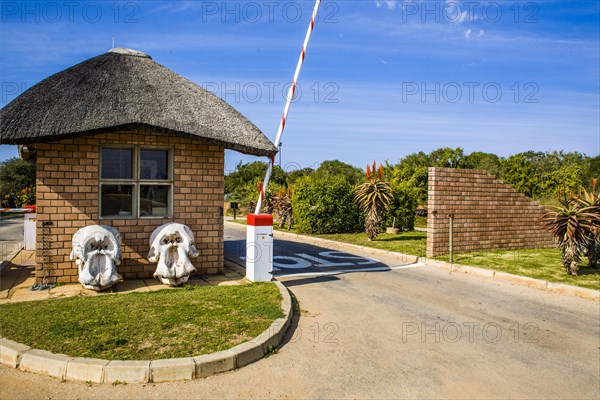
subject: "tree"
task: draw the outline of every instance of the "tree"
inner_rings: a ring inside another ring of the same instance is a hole
[[[503,181],[508,184],[512,185],[518,191],[532,197],[540,193],[539,188],[539,175],[536,170],[534,163],[530,156],[526,153],[522,153],[511,156],[507,159],[502,161],[503,175]]]
[[[401,159],[399,163],[393,167],[392,174],[392,185],[396,187],[402,185],[409,187],[415,188],[419,202],[423,203],[427,201],[428,172],[428,168],[430,164],[428,155],[423,152],[411,154]]]
[[[301,168],[303,169],[294,170],[287,172],[287,181],[289,186],[293,186],[299,178],[312,174],[315,171],[311,168]]]
[[[577,152],[565,152],[561,151],[545,152],[526,151],[504,159],[490,153],[474,152],[465,156],[461,148],[450,148],[446,147],[434,150],[428,154],[422,152],[410,154],[401,159],[396,165],[387,167],[391,170],[391,182],[393,186],[406,185],[417,189],[419,203],[427,203],[428,177],[428,167],[462,168],[484,170],[494,175],[524,194],[538,200],[552,198],[556,198],[557,193],[571,191],[580,186],[584,182],[590,182],[594,178],[600,178],[600,156],[591,158]]]
[[[241,162],[236,166],[236,170],[225,177],[224,181],[225,193],[233,200],[241,202],[251,202],[256,201],[259,192],[257,188],[264,179],[267,168],[267,164],[263,162],[258,161],[245,164]],[[282,187],[287,187],[287,177],[285,172],[279,166],[275,166],[273,169],[268,189],[268,193],[272,194]]]
[[[392,226],[395,219],[395,226],[402,231],[410,231],[414,230],[416,211],[418,204],[418,190],[405,184],[401,184],[396,186],[392,186],[392,193],[393,197],[384,216],[384,226],[387,227]]]
[[[365,231],[369,240],[375,239],[379,233],[383,217],[393,198],[392,190],[388,182],[383,181],[383,166],[380,165],[378,171],[375,162],[373,162],[373,172],[368,164],[366,170],[366,181],[357,187],[354,192],[354,197],[357,204],[365,213]]]
[[[362,170],[351,165],[337,160],[329,160],[323,162],[315,172],[322,175],[331,176],[341,175],[345,176],[349,183],[356,184],[363,180],[363,172]]]
[[[432,167],[459,168],[461,164],[462,159],[464,155],[462,148],[442,148],[432,151],[429,155],[429,166]]]
[[[580,165],[572,164],[564,164],[555,169],[549,171],[543,174],[543,178],[540,182],[539,193],[540,196],[554,196],[560,193],[571,193],[583,185],[582,176],[582,170]]]
[[[585,178],[584,168],[588,165],[588,158],[580,153],[575,152],[567,153],[554,151],[545,153],[529,151],[514,155],[502,161],[503,177],[504,182],[510,184],[519,191],[535,199],[554,197],[561,193],[568,193],[581,186]]]
[[[502,167],[500,159],[497,155],[489,153],[481,152],[474,152],[464,157],[461,161],[461,167],[468,169],[484,170],[493,175],[500,177]]]
[[[596,182],[600,177],[600,156],[597,156],[593,158],[586,158],[583,162],[582,174],[583,176],[582,178],[583,182],[590,184],[596,179]],[[592,189],[591,185],[588,189]]]
[[[0,193],[2,201],[2,206],[7,207],[21,207],[25,205],[35,203],[36,166],[18,158],[12,158],[0,163]]]

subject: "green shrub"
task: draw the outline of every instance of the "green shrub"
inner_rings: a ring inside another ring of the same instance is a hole
[[[36,169],[35,164],[16,158],[11,158],[0,163],[0,199],[2,207],[20,207],[31,204],[35,204]]]
[[[384,227],[392,227],[394,216],[396,219],[395,227],[399,228],[401,231],[406,230],[410,231],[414,229],[416,213],[416,209],[418,205],[418,189],[407,185],[401,184],[393,187],[393,198],[384,216]]]
[[[343,175],[331,176],[315,173],[308,176],[303,177],[298,180],[294,189],[292,200],[295,227],[299,232],[311,234],[346,233],[362,232],[364,220],[360,211],[353,199],[353,187]]]

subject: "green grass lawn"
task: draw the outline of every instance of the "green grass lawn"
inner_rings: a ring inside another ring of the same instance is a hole
[[[600,269],[593,269],[588,267],[587,258],[581,263],[578,276],[572,276],[567,274],[561,263],[561,255],[559,250],[555,248],[546,248],[542,249],[487,251],[460,254],[454,255],[454,263],[480,267],[554,282],[575,285],[595,289],[600,289]],[[448,261],[450,256],[443,256],[436,259]]]
[[[263,332],[277,318],[284,317],[280,306],[281,296],[277,287],[271,283],[257,283],[238,286],[195,287],[189,286],[180,289],[118,295],[104,295],[92,297],[77,297],[0,305],[0,336],[40,349],[73,356],[107,359],[138,360],[173,358],[195,356],[227,349],[249,340]]]
[[[422,228],[427,228],[427,217],[423,216],[416,216],[415,219],[415,227]]]
[[[246,218],[241,218],[239,217],[235,220],[229,220],[229,222],[232,222],[237,223],[243,225],[247,225],[247,223]]]
[[[22,219],[24,215],[24,213],[6,212],[1,212],[0,215],[0,220],[9,219],[16,219],[20,218]]]
[[[338,234],[312,235],[320,238],[348,243],[395,252],[425,257],[426,248],[427,234],[426,232],[411,231],[413,232],[403,232],[396,235],[392,235],[384,233],[379,234],[375,240],[369,241],[365,233]]]

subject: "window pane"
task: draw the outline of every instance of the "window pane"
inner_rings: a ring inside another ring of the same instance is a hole
[[[168,150],[141,150],[140,159],[140,179],[169,179],[168,162]]]
[[[118,216],[123,217],[132,216],[133,206],[133,185],[102,185],[101,194],[101,217],[114,216]]]
[[[110,149],[104,148],[102,151],[102,166],[101,177],[105,179],[132,179],[133,151],[132,149]]]
[[[140,217],[149,216],[168,216],[169,210],[169,200],[170,186],[141,185],[140,188]]]

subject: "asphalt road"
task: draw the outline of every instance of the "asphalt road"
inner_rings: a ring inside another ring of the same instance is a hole
[[[371,256],[357,256],[344,251],[340,251],[335,244],[327,247],[288,240],[276,240],[273,249],[273,275],[278,278],[287,276],[331,274],[332,273],[362,271],[389,270],[393,268],[413,268],[413,265],[396,261],[390,264],[383,263]],[[232,225],[225,229],[225,257],[241,266],[245,266],[246,254],[246,234],[245,227]]]
[[[294,274],[280,278],[298,299],[301,311],[278,353],[242,369],[196,381],[143,385],[101,385],[69,382],[61,383],[54,379],[0,367],[0,398],[343,398],[567,398],[571,399],[600,398],[600,303],[448,271],[430,266],[394,269],[397,261],[379,258],[378,262],[389,267],[385,271],[349,272],[314,277]],[[240,232],[227,227],[225,234],[233,240]],[[368,255],[357,253],[355,261],[368,259]],[[300,254],[308,254],[302,245]]]
[[[23,240],[23,230],[24,224],[22,215],[21,217],[5,218],[0,219],[0,262],[8,259],[10,255],[14,255],[14,251],[19,247],[20,247]]]

